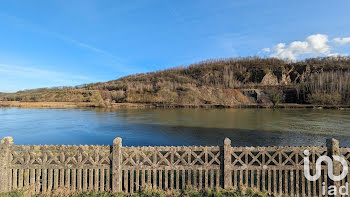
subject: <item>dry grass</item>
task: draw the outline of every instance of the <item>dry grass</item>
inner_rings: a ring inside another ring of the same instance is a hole
[[[0,107],[16,107],[20,108],[37,109],[54,109],[75,108],[81,108],[96,107],[117,108],[151,108],[156,106],[149,104],[126,103],[112,103],[108,105],[102,106],[94,104],[96,103],[88,102],[31,102],[11,101],[0,101]]]
[[[91,107],[97,107],[94,103],[86,102],[80,102],[76,103],[72,102],[29,102],[11,101],[0,101],[0,107],[10,107],[29,108],[50,108],[54,109],[65,108],[72,108]]]
[[[99,193],[95,192],[88,192],[82,193],[70,190],[69,188],[64,188],[58,189],[49,193],[34,194],[33,189],[29,188],[23,189],[23,190],[0,194],[0,197],[51,197],[49,196],[56,197],[229,197],[227,196],[234,197],[268,197],[273,195],[266,192],[262,192],[255,189],[240,187],[239,190],[227,189],[207,189],[199,190],[192,187],[188,187],[184,190],[167,190],[167,191],[156,189],[154,189],[149,185],[142,188],[140,192],[132,194],[124,193],[115,193],[103,192]]]
[[[271,107],[278,108],[299,108],[330,109],[350,109],[350,105],[323,105],[301,104],[279,104],[275,106],[271,105],[261,104],[254,104],[250,103],[238,105],[237,104],[233,105],[227,104],[228,105],[212,104],[205,104],[195,105],[187,104],[183,105],[173,104],[153,104],[131,103],[114,103],[107,106],[102,107],[93,103],[87,103],[83,102],[79,103],[67,102],[31,102],[9,101],[0,101],[0,107],[15,107],[27,109],[54,109],[77,108],[91,108],[97,107],[101,109],[109,110],[118,109],[129,109],[136,108],[134,109],[151,108],[211,108],[273,108]],[[243,98],[242,101],[246,101]]]

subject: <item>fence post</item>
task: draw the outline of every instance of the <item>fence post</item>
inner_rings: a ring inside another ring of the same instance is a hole
[[[224,189],[227,189],[232,187],[232,180],[231,159],[231,141],[229,138],[225,138],[224,143],[224,166],[223,164],[224,170],[224,180],[223,178],[224,184]]]
[[[122,161],[122,150],[121,152],[122,146],[122,139],[118,137],[113,140],[112,159],[112,192],[121,192],[122,190],[122,173],[121,169]]]
[[[341,163],[334,160],[332,156],[341,156],[340,151],[339,145],[339,141],[333,138],[331,139],[327,139],[327,152],[329,157],[332,158],[333,164],[333,174],[336,175],[340,175],[341,169],[342,168]],[[337,190],[340,187],[340,181],[337,181],[329,180],[329,184],[336,186]],[[333,196],[340,196],[340,194],[336,191],[337,194]]]
[[[10,162],[9,160],[10,154],[10,146],[13,145],[13,138],[11,137],[3,137],[5,138],[1,139],[0,148],[0,193],[4,192],[8,192],[10,187],[9,182],[9,175],[10,170],[9,166]]]

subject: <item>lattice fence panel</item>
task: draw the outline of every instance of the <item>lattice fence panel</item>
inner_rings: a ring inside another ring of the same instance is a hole
[[[232,185],[235,189],[243,186],[248,187],[256,188],[259,190],[265,190],[271,193],[283,195],[282,194],[309,196],[319,196],[322,191],[322,184],[323,182],[327,183],[327,168],[326,164],[322,164],[322,173],[321,178],[316,181],[308,181],[304,175],[304,150],[309,150],[310,167],[312,176],[315,172],[315,162],[321,155],[327,155],[327,147],[232,147],[231,154]]]
[[[64,187],[74,191],[109,191],[111,187],[111,175],[110,171],[111,161],[111,152],[109,146],[13,146],[10,155],[10,189],[20,189],[26,186],[30,186],[35,187],[36,192],[49,192],[60,187]]]
[[[121,138],[115,138],[112,146],[20,146],[12,144],[13,139],[8,137],[1,140],[0,147],[0,191],[9,191],[26,187],[32,187],[38,192],[50,192],[60,187],[64,187],[74,191],[112,191],[117,192],[122,191],[131,193],[139,191],[142,186],[149,184],[154,188],[165,189],[183,189],[187,186],[202,188],[208,188],[221,187],[238,189],[242,187],[251,187],[260,190],[266,190],[273,195],[321,196],[322,184],[334,184],[343,186],[350,181],[349,175],[339,182],[330,182],[327,172],[328,164],[323,162],[321,166],[321,177],[315,181],[308,181],[304,174],[304,163],[306,156],[310,161],[310,172],[312,176],[316,173],[315,162],[322,156],[342,156],[350,166],[350,148],[340,148],[337,139],[327,140],[327,147],[232,147],[230,139],[226,138],[223,146],[219,146],[155,147],[122,147]],[[333,168],[339,173],[340,167],[334,164]],[[307,155],[305,150],[309,151]]]
[[[122,155],[123,191],[130,192],[135,192],[139,190],[141,186],[148,184],[154,188],[167,189],[182,189],[189,185],[199,188],[217,187],[221,186],[221,178],[220,167],[222,160],[219,146],[209,147],[198,147],[195,146],[191,147],[122,147]]]

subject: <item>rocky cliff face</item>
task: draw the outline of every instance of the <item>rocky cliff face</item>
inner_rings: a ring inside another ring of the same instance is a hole
[[[261,82],[261,85],[267,85],[271,86],[278,85],[281,83],[278,80],[277,75],[276,77],[273,73],[269,72],[265,74]]]
[[[272,104],[271,100],[269,96],[265,91],[258,89],[243,89],[241,91],[245,97],[247,97],[250,101],[251,103],[264,104]]]

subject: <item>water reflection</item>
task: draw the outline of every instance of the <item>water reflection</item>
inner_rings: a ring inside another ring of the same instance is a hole
[[[324,145],[327,138],[334,137],[340,140],[341,145],[350,147],[350,135],[349,131],[350,121],[350,110],[321,110],[299,109],[282,109],[278,110],[268,109],[131,109],[119,110],[97,109],[34,109],[0,108],[0,137],[9,136],[14,136],[16,144],[111,144],[113,139],[118,136],[123,138],[123,144],[128,145],[212,145],[223,144],[224,137],[230,137],[233,146],[302,145]]]

